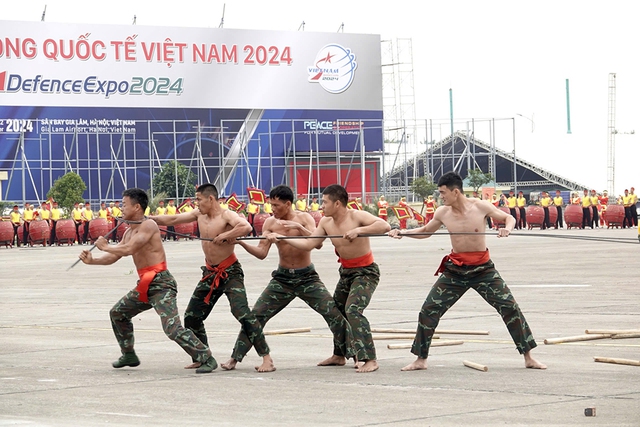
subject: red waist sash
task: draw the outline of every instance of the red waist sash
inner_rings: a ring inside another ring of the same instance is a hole
[[[466,265],[471,266],[475,266],[484,264],[490,260],[489,250],[488,249],[484,251],[455,253],[453,251],[449,254],[444,256],[440,265],[434,276],[436,276],[441,273],[445,270],[445,262],[450,261],[458,266]]]
[[[152,266],[146,267],[142,269],[138,269],[137,272],[139,276],[139,280],[136,289],[140,293],[140,302],[148,302],[148,289],[150,284],[158,273],[162,272],[167,270],[167,266],[166,261],[162,262]]]
[[[214,276],[209,293],[207,295],[204,300],[205,303],[208,304],[212,295],[213,291],[219,287],[220,280],[228,278],[228,274],[226,271],[227,268],[234,264],[238,260],[234,252],[230,256],[215,266],[211,266],[205,258],[206,267],[211,273],[205,276],[201,280],[201,282],[206,280],[213,276]]]
[[[369,253],[360,257],[351,259],[346,259],[339,257],[338,262],[345,268],[354,268],[363,267],[373,264],[374,260],[372,252]]]

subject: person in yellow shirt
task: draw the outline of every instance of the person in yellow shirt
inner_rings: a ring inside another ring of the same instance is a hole
[[[590,197],[591,209],[591,229],[599,228],[599,211],[598,213],[599,199],[594,188],[593,190],[592,188]]]
[[[265,204],[263,206],[263,211],[271,216],[273,216],[273,211],[272,206],[270,202],[270,198],[267,196],[265,200]]]
[[[76,242],[79,244],[84,244],[83,240],[81,236],[80,228],[82,225],[82,210],[81,210],[78,202],[76,202],[72,211],[71,215],[75,225],[76,231]]]
[[[295,206],[297,211],[306,212],[307,210],[307,201],[305,200],[303,195],[298,195],[298,199],[295,204]]]
[[[631,205],[634,198],[629,194],[629,190],[625,188],[622,198],[622,203],[624,207],[625,215],[622,228],[632,227],[633,223],[632,215],[631,210]]]
[[[320,205],[319,205],[317,197],[313,197],[312,199],[312,203],[310,205],[310,211],[318,211]]]
[[[556,190],[556,194],[554,198],[553,199],[553,204],[555,207],[557,211],[557,217],[556,221],[555,226],[556,229],[561,228],[563,228],[563,218],[562,209],[564,205],[564,200],[561,195],[561,191],[560,190]]]
[[[23,228],[23,244],[26,245],[28,244],[28,238],[30,223],[35,219],[37,212],[33,208],[33,206],[29,203],[25,203],[25,208],[23,214],[23,221],[24,219]]]
[[[50,230],[51,224],[51,212],[49,208],[49,204],[47,203],[42,203],[40,208],[37,212],[37,216],[42,220],[46,221]]]
[[[20,214],[18,205],[13,205],[13,209],[10,213],[10,219],[13,225],[14,233],[13,239],[15,240],[17,247],[20,247],[20,237],[18,233],[18,230],[23,221],[21,213]]]
[[[92,210],[89,202],[85,202],[85,208],[82,212],[82,217],[83,225],[84,229],[83,238],[84,243],[89,243],[91,239],[89,234],[90,222],[94,217],[94,214]]]
[[[104,219],[107,220],[109,219],[109,211],[106,206],[106,202],[102,202],[100,206],[100,208],[98,212],[98,218]]]
[[[260,209],[259,206],[251,201],[250,200],[247,206],[247,220],[251,226],[252,228],[251,235],[255,237],[257,236],[257,234],[255,230],[254,223],[255,215],[257,215],[258,214]]]
[[[638,226],[637,215],[637,203],[638,199],[633,186],[632,188],[631,186],[629,195],[632,197],[630,206],[632,223],[633,223],[634,227]]]
[[[193,211],[194,209],[193,205],[189,202],[182,204],[182,207],[179,208],[179,212],[182,213]]]
[[[507,206],[509,209],[510,213],[516,222],[517,224],[517,214],[516,210],[517,206],[517,202],[514,191],[512,190],[511,190],[507,199]]]
[[[56,229],[57,223],[61,218],[61,211],[58,206],[58,203],[54,201],[52,204],[51,213],[51,227],[50,242],[50,246],[56,244]]]
[[[226,202],[226,198],[222,197],[218,199],[218,201],[221,208],[224,209],[228,210],[228,204]]]
[[[175,205],[175,201],[172,199],[170,199],[166,208],[166,215],[176,215],[177,211],[177,207]],[[167,231],[169,235],[168,237],[175,241],[179,240],[178,239],[177,235],[175,233],[175,228],[173,225],[167,227]]]
[[[524,196],[522,191],[519,191],[518,194],[517,200],[517,204],[520,214],[520,221],[518,225],[518,229],[526,228],[527,227],[526,220],[526,200]],[[490,218],[486,218],[489,220],[490,222]]]
[[[155,215],[166,215],[167,210],[165,206],[165,202],[162,200],[160,200],[158,204],[158,207],[156,208]]]
[[[582,229],[584,229],[588,226],[592,226],[591,221],[591,199],[587,189],[584,189],[584,194],[582,198],[582,206],[583,214]]]
[[[116,200],[111,208],[111,215],[113,219],[113,226],[115,227],[117,224],[117,219],[115,218],[120,218],[122,215],[122,211],[120,208],[120,202]]]
[[[549,208],[553,202],[548,192],[543,192],[543,196],[540,201],[541,206],[543,207],[544,213],[544,222],[542,228],[543,229],[547,229],[551,227],[550,223]]]

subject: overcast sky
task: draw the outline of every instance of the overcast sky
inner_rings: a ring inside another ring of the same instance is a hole
[[[616,194],[639,183],[636,172],[640,158],[640,130],[637,101],[640,96],[640,62],[637,51],[639,5],[631,1],[586,2],[565,0],[511,1],[476,0],[406,1],[300,1],[207,0],[153,1],[120,0],[100,1],[45,0],[13,1],[3,0],[0,19],[39,21],[46,3],[46,21],[129,25],[136,14],[138,25],[218,27],[225,4],[224,28],[297,31],[304,20],[305,31],[336,32],[343,22],[345,32],[379,34],[385,39],[411,38],[413,47],[416,118],[446,120],[449,116],[449,89],[453,89],[453,106],[455,119],[515,118],[517,156],[560,175],[601,191],[606,187],[608,104],[608,75],[617,73],[616,127],[620,133],[616,136]],[[571,135],[567,134],[566,78],[570,81]],[[499,147],[511,151],[513,142],[510,136],[497,141]]]

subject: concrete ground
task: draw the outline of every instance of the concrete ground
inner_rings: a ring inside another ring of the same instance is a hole
[[[593,356],[640,359],[640,339],[598,340],[545,346],[544,339],[585,334],[585,329],[640,329],[639,247],[635,230],[579,230],[519,231],[507,239],[487,238],[492,257],[523,310],[539,345],[532,354],[550,367],[546,371],[526,370],[498,314],[471,290],[442,318],[440,329],[487,330],[490,336],[441,336],[466,340],[463,345],[432,348],[427,371],[399,372],[401,368],[415,359],[409,350],[388,350],[389,343],[410,343],[410,340],[376,341],[380,371],[360,375],[351,367],[316,367],[316,363],[332,353],[331,337],[325,321],[298,299],[266,325],[266,330],[311,327],[310,333],[267,336],[278,371],[262,375],[252,369],[260,360],[253,350],[236,371],[198,375],[183,368],[191,359],[163,334],[157,315],[152,310],[135,317],[136,349],[142,363],[138,368],[112,369],[111,364],[120,354],[107,317],[110,307],[135,284],[136,276],[130,257],[110,266],[88,266],[81,264],[67,272],[81,248],[77,247],[0,249],[0,425],[49,426],[196,426],[201,425],[232,426],[450,426],[471,425],[494,426],[640,426],[640,367],[593,362]],[[383,276],[366,314],[373,328],[415,328],[420,308],[435,278],[433,273],[450,247],[448,236],[435,236],[427,240],[372,238],[372,247]],[[166,242],[168,264],[180,287],[178,305],[182,312],[199,277],[203,256],[197,241]],[[228,359],[239,327],[222,298],[206,322],[212,351],[220,363]],[[257,299],[277,261],[275,247],[267,259],[259,262],[239,247],[236,252],[244,266],[250,305]],[[330,243],[313,254],[314,263],[331,292],[335,286],[338,265]],[[489,366],[488,373],[463,367],[463,359]],[[576,240],[551,236],[613,238],[615,242]],[[596,417],[585,417],[584,408],[596,408]]]

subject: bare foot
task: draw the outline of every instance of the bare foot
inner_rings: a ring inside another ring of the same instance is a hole
[[[332,355],[332,356],[318,363],[317,366],[344,366],[346,363],[346,358],[342,356]]]
[[[273,359],[269,356],[271,355],[267,355],[263,357],[263,361],[262,365],[258,366],[255,367],[256,371],[261,372],[272,372],[276,370],[276,367],[274,366]]]
[[[358,373],[365,373],[377,371],[379,367],[376,360],[368,360],[359,368],[357,370]]]
[[[183,369],[195,369],[199,368],[202,364],[201,362],[195,362],[191,364],[184,367],[186,368]]]
[[[401,367],[401,371],[406,371],[423,370],[427,369],[427,359],[425,358],[420,358],[418,357],[415,361],[408,365],[402,368]]]
[[[365,362],[359,361],[356,359],[354,359],[354,369],[359,369],[363,366]]]
[[[527,368],[536,369],[543,369],[541,370],[547,369],[547,366],[539,362],[530,356],[530,351],[524,354],[525,363],[525,367]]]
[[[234,370],[238,362],[238,361],[232,358],[226,362],[221,365],[221,367],[225,370]]]

